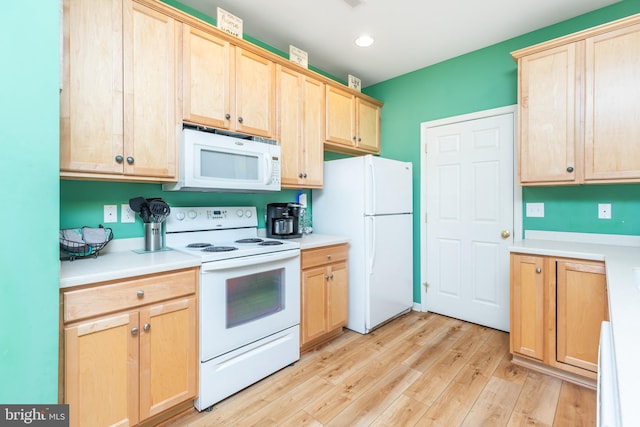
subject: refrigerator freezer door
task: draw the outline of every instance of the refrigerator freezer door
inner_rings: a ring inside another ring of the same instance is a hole
[[[365,333],[384,322],[412,308],[413,304],[413,268],[412,215],[408,214],[398,215],[372,216],[365,218],[366,261],[367,301],[365,316]]]
[[[404,213],[412,213],[412,164],[409,162],[403,162],[367,155],[365,159],[365,215],[382,215]]]

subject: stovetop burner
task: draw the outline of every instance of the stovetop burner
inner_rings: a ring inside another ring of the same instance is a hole
[[[237,250],[238,248],[231,246],[212,246],[214,245],[206,247],[201,251],[206,252],[227,252]]]
[[[284,243],[280,241],[276,241],[274,240],[272,241],[264,241],[261,243],[258,244],[261,246],[270,246],[281,245]]]
[[[259,238],[243,238],[245,239],[236,240],[235,243],[258,243],[263,242],[263,239]]]
[[[211,246],[214,246],[210,243],[191,243],[186,245],[187,248],[203,248]]]

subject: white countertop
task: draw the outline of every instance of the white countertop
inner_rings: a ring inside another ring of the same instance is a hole
[[[60,261],[60,288],[64,288],[113,280],[197,266],[201,263],[200,257],[193,256],[185,253],[173,250],[165,250],[156,252],[140,253],[133,251],[143,245],[142,239],[122,239],[122,241],[114,240],[96,257],[80,258],[73,261]]]
[[[619,393],[620,411],[622,423],[627,426],[636,425],[640,417],[640,405],[637,398],[640,393],[640,364],[638,360],[640,356],[640,290],[636,285],[633,269],[640,268],[640,247],[620,245],[570,242],[562,241],[525,239],[514,243],[510,248],[511,252],[594,260],[605,260],[609,305],[609,314],[612,328],[615,360]]]
[[[325,246],[347,243],[349,242],[349,238],[342,236],[336,236],[319,234],[315,234],[311,233],[313,234],[304,235],[300,238],[290,239],[286,239],[289,241],[296,242],[300,244],[300,249],[302,250],[315,248]]]

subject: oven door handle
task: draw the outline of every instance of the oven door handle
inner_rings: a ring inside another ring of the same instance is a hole
[[[258,265],[266,263],[270,263],[295,258],[299,258],[300,254],[299,248],[294,250],[289,250],[245,257],[236,258],[211,262],[206,262],[201,265],[201,272],[205,273],[209,271],[216,271],[241,267]]]

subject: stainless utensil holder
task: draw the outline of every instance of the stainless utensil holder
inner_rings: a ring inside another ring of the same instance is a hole
[[[164,249],[165,245],[165,234],[164,230],[163,223],[151,222],[153,223],[144,223],[144,238],[145,244],[144,251],[156,251]]]

